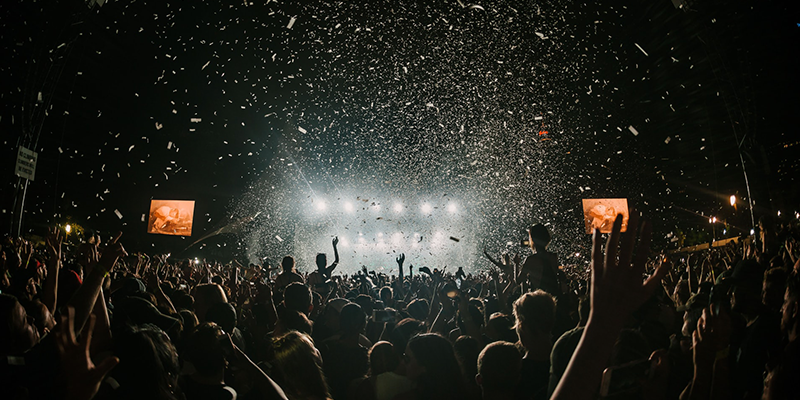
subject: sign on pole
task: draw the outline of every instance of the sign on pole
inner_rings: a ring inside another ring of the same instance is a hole
[[[19,148],[15,171],[15,175],[28,180],[32,181],[34,180],[37,157],[37,153],[21,146]]]

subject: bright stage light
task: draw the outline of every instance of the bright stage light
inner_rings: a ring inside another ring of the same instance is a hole
[[[381,232],[380,231],[377,235],[378,238],[382,238],[383,237],[383,233]]]
[[[401,212],[403,211],[403,207],[401,203],[395,203],[394,207],[394,211],[397,212]]]
[[[455,203],[450,203],[449,205],[448,203],[447,209],[450,213],[454,213],[457,211],[457,207]]]
[[[322,201],[318,201],[316,206],[317,210],[321,211],[325,211],[327,207],[327,205]]]
[[[426,203],[424,203],[421,207],[421,211],[426,214],[430,214],[432,212],[433,208],[430,204]]]
[[[734,206],[736,203],[736,197],[735,195],[731,195],[730,198],[730,202],[731,206]]]
[[[402,233],[398,232],[392,235],[392,240],[393,244],[398,245],[402,243]]]
[[[349,213],[355,212],[354,211],[354,205],[350,202],[346,202],[344,205],[345,211]]]
[[[372,209],[377,212],[381,210],[381,208],[380,204],[374,204],[376,205],[372,206]]]
[[[65,230],[67,234],[71,233],[72,228],[70,224],[66,224],[65,229]]]

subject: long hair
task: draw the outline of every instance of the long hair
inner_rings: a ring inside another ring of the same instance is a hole
[[[292,331],[274,341],[273,348],[274,354],[275,378],[290,398],[303,397],[311,395],[326,398],[330,398],[330,391],[323,372],[319,353],[315,347],[312,340],[308,335],[296,331]]]
[[[165,333],[154,325],[147,324],[121,331],[114,337],[114,354],[120,358],[120,363],[110,374],[120,385],[119,389],[115,390],[115,398],[120,399],[144,399],[175,400],[180,397],[177,382],[179,367],[177,351]]]
[[[428,333],[413,337],[408,343],[407,347],[412,353],[421,366],[425,367],[425,371],[417,380],[418,393],[422,399],[465,399],[465,382],[461,369],[454,352],[452,344],[445,338],[437,334]]]

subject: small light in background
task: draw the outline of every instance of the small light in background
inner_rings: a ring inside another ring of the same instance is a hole
[[[730,198],[730,202],[731,206],[734,206],[736,203],[736,197],[735,195],[731,195]]]
[[[346,212],[351,213],[354,211],[354,205],[350,202],[346,202],[344,206]]]
[[[428,214],[432,212],[432,207],[430,204],[426,203],[424,203],[421,207],[421,211],[426,214]]]
[[[401,212],[403,211],[403,207],[401,203],[395,203],[394,207],[394,211],[397,212]]]
[[[327,207],[327,205],[322,201],[318,201],[316,206],[317,210],[321,211],[325,211]]]
[[[65,232],[68,234],[71,233],[72,228],[70,224],[66,224],[65,228]]]
[[[457,207],[455,203],[450,203],[449,205],[448,203],[447,209],[450,213],[454,213],[457,211]]]
[[[750,231],[750,235],[754,235],[755,233],[754,229],[751,229]]]

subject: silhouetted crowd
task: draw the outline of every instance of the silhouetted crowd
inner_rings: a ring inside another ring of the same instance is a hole
[[[486,253],[486,267],[481,274],[414,265],[402,254],[387,260],[389,274],[365,269],[351,276],[340,273],[337,239],[333,238],[333,260],[321,252],[311,273],[298,273],[293,256],[286,256],[278,266],[171,259],[168,255],[127,254],[120,235],[108,239],[92,234],[68,246],[59,228],[26,239],[5,237],[0,257],[0,399],[122,399],[205,400],[260,399],[358,400],[449,399],[800,399],[798,333],[800,284],[797,222],[761,218],[756,236],[730,241],[727,245],[690,253],[652,251],[650,225],[633,212],[623,234],[619,215],[610,234],[594,233],[590,266],[563,265],[547,247],[551,239],[545,225],[530,226],[527,255]]]

